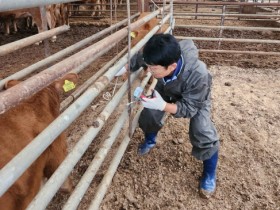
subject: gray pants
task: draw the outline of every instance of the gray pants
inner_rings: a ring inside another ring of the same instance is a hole
[[[190,119],[189,130],[189,136],[192,146],[193,146],[192,151],[192,155],[199,160],[206,160],[212,157],[212,155],[218,151],[219,147],[219,140],[216,129],[213,123],[210,118],[210,107],[204,107],[197,112],[197,114]],[[143,131],[145,133],[149,133],[158,132],[163,126],[163,120],[165,112],[144,108],[140,116],[139,121],[139,126]]]

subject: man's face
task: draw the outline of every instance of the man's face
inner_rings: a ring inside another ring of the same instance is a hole
[[[177,64],[175,63],[172,64],[167,67],[167,68],[163,66],[159,65],[147,65],[149,73],[150,71],[152,75],[156,78],[163,78],[173,73],[173,72],[176,68]]]

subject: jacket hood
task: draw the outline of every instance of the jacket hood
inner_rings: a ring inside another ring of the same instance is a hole
[[[195,46],[193,41],[189,39],[187,39],[179,42],[181,49],[181,53],[183,56],[185,65],[185,69],[188,70],[197,62],[198,58],[198,50],[196,46]]]

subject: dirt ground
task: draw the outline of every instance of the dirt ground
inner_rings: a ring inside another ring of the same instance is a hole
[[[137,155],[137,147],[143,140],[143,133],[137,128],[114,177],[111,185],[99,209],[106,210],[142,209],[149,210],[159,209],[164,210],[189,209],[242,209],[275,210],[280,209],[280,144],[279,140],[280,132],[280,82],[280,57],[272,56],[220,54],[201,53],[200,57],[208,66],[213,76],[212,101],[212,118],[220,135],[221,145],[218,170],[218,185],[214,197],[208,200],[201,198],[198,193],[199,180],[202,170],[202,164],[190,155],[191,149],[188,134],[189,119],[176,119],[169,115],[158,137],[157,145],[148,155],[141,157]],[[13,73],[22,69],[31,64],[44,58],[44,50],[42,46],[32,45],[0,58],[0,78],[4,78]],[[101,95],[92,104],[67,130],[69,150],[74,146],[104,107],[107,102]],[[82,24],[71,24],[71,30],[59,36],[56,43],[50,43],[50,51],[54,53],[91,35],[103,29],[94,25]],[[118,117],[115,112],[105,127],[97,137],[87,151],[72,173],[75,187],[98,150],[99,145],[110,131],[113,123]],[[87,209],[94,196],[95,192],[109,165],[110,159],[114,154],[115,148],[120,142],[118,141],[102,167],[98,172],[78,209]],[[96,61],[88,68],[79,74],[80,78],[79,85],[96,72],[122,48],[121,44]],[[222,43],[221,49],[229,49],[271,51],[280,52],[279,45],[243,44]],[[264,33],[256,32],[224,31],[224,37],[247,38],[280,39],[280,33],[274,32]],[[219,32],[211,30],[178,30],[173,31],[176,36],[218,36]],[[0,45],[34,34],[37,31],[22,30],[19,34],[8,36],[0,35]],[[51,210],[61,209],[69,196],[59,192],[47,208]],[[196,42],[197,47],[205,49],[217,49],[217,43]],[[106,91],[112,93],[116,83],[118,88],[121,82],[113,80]],[[242,25],[255,26],[251,21],[242,21]],[[258,22],[258,26],[269,27],[268,22]],[[207,24],[207,20],[195,20],[192,24],[203,23]]]

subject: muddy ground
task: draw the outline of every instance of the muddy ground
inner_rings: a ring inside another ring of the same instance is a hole
[[[148,155],[141,157],[137,155],[137,148],[144,138],[142,132],[137,128],[114,177],[111,185],[101,205],[100,210],[137,209],[149,210],[158,209],[166,210],[185,209],[248,209],[268,210],[280,209],[280,129],[280,119],[279,115],[280,105],[280,58],[276,56],[219,54],[201,53],[200,57],[208,66],[213,76],[212,101],[212,117],[220,136],[221,146],[218,170],[218,186],[214,197],[209,200],[201,198],[198,193],[198,187],[202,164],[190,155],[191,149],[188,134],[189,119],[176,119],[170,115],[167,119],[165,125],[159,135],[157,145]],[[13,73],[22,69],[31,64],[44,58],[44,50],[42,46],[32,45],[0,58],[0,78],[4,78]],[[92,123],[108,102],[100,95],[67,130],[68,142],[70,151]],[[57,43],[50,43],[50,51],[54,53],[91,35],[103,28],[86,23],[82,24],[71,24],[71,30],[58,36]],[[114,112],[105,127],[93,142],[72,173],[73,180],[75,187],[97,151],[101,142],[105,139],[118,115]],[[115,151],[115,147],[97,174],[78,209],[87,209],[103,176]],[[120,43],[118,47],[112,50],[79,74],[80,78],[79,85],[96,72],[109,60],[121,50],[125,43]],[[221,49],[268,51],[280,52],[279,45],[234,43],[222,43]],[[223,37],[245,38],[280,39],[280,32],[244,32],[235,31],[224,31]],[[175,29],[174,34],[180,36],[218,36],[219,32],[212,30],[189,30]],[[20,33],[8,36],[0,35],[0,45],[34,34],[36,30],[31,31],[22,29]],[[69,196],[59,192],[47,208],[52,210],[61,209]],[[262,22],[242,21],[241,26],[255,26],[272,27],[275,23]],[[217,43],[196,41],[196,45],[200,48],[207,49],[217,49]],[[115,86],[120,87],[121,81],[114,80],[106,91],[112,93]],[[195,20],[191,24],[206,23],[210,20]],[[236,22],[228,22],[228,25],[236,25]],[[119,111],[124,108],[120,106]]]

